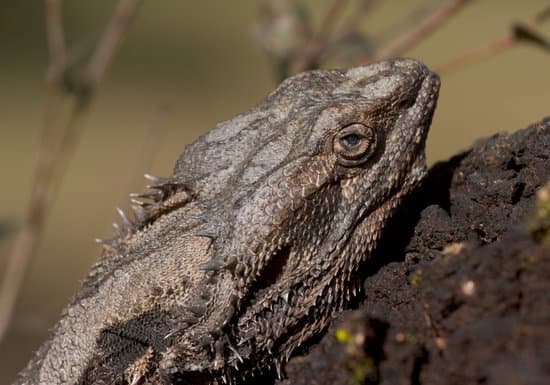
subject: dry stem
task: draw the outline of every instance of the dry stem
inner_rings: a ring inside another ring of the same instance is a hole
[[[68,163],[74,153],[82,128],[82,121],[89,107],[93,94],[97,88],[116,50],[131,23],[142,0],[120,0],[112,17],[96,47],[85,74],[85,91],[76,94],[77,99],[70,116],[64,127],[61,140],[55,141],[54,129],[56,126],[60,103],[63,92],[63,75],[67,69],[65,41],[62,25],[60,0],[45,0],[45,14],[46,30],[50,61],[48,73],[48,89],[42,133],[42,139],[30,201],[22,225],[16,236],[7,264],[6,272],[0,288],[0,341],[6,333],[27,268],[42,233],[45,218],[54,196],[54,192],[62,179]]]
[[[367,62],[379,60],[401,55],[404,52],[417,44],[432,33],[447,21],[466,5],[470,0],[449,0],[439,8],[415,25],[413,29],[407,32],[376,54],[375,58],[366,59]]]
[[[301,71],[315,68],[323,49],[326,44],[331,32],[335,25],[339,15],[344,8],[347,0],[333,0],[333,1],[323,18],[320,25],[319,30],[316,35],[305,49],[305,53],[298,63],[297,68]]]
[[[464,54],[443,65],[439,66],[436,70],[442,73],[453,71],[485,58],[493,56],[514,46],[522,40],[529,40],[538,44],[549,50],[550,48],[550,40],[541,37],[536,28],[545,21],[550,18],[550,7],[547,7],[538,13],[533,17],[511,26],[511,30],[500,36],[486,45],[475,49]]]

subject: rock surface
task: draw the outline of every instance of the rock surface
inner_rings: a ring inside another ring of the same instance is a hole
[[[470,384],[520,385],[550,384],[550,245],[546,218],[542,227],[532,223],[537,207],[537,192],[550,178],[550,117],[512,135],[497,135],[478,142],[469,150],[433,167],[424,183],[390,224],[383,243],[373,261],[376,265],[366,273],[363,300],[356,309],[339,315],[323,339],[305,355],[293,357],[287,366],[288,379],[279,382],[286,385],[313,384],[383,384],[387,385]]]

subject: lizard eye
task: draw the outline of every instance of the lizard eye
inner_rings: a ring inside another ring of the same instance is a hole
[[[333,150],[336,153],[341,164],[345,166],[354,166],[363,163],[369,156],[372,153],[375,146],[375,136],[374,131],[372,128],[360,123],[353,123],[341,129],[335,136],[333,140]]]

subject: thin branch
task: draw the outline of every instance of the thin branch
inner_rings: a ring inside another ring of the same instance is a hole
[[[45,22],[49,55],[49,65],[47,79],[48,88],[41,140],[35,175],[29,204],[21,228],[17,233],[8,259],[5,273],[0,288],[0,342],[6,333],[29,262],[35,250],[42,227],[54,160],[55,137],[54,131],[58,108],[62,93],[61,88],[62,75],[65,69],[66,53],[65,42],[62,24],[62,17],[60,0],[45,0]]]
[[[305,53],[299,61],[297,67],[299,71],[301,71],[315,68],[316,66],[322,51],[333,29],[340,14],[344,8],[347,0],[333,0],[321,22],[319,29],[316,35],[305,49]]]
[[[409,30],[390,43],[375,55],[363,56],[358,62],[358,64],[366,64],[375,61],[380,60],[399,55],[417,44],[431,34],[452,17],[467,4],[472,0],[449,0],[416,24]],[[306,49],[304,55],[299,62],[297,70],[305,70],[315,68],[324,49],[329,39],[338,18],[345,5],[345,0],[334,0],[324,18],[318,33]],[[344,29],[345,32],[353,31],[355,23],[359,21],[365,12],[359,11],[351,17],[352,25]],[[368,6],[374,5],[374,2]]]
[[[417,44],[436,30],[472,0],[449,0],[424,19],[415,25],[413,29],[407,32],[377,53],[376,58],[366,58],[365,62],[370,62],[400,55]]]
[[[439,66],[435,69],[439,73],[448,73],[464,67],[476,61],[479,61],[485,58],[493,56],[515,45],[516,40],[511,32],[509,32],[492,41],[485,46],[474,49],[447,63]]]
[[[63,91],[63,75],[67,69],[66,64],[67,57],[62,24],[60,0],[45,0],[45,12],[47,40],[50,58],[48,73],[48,88],[41,144],[30,202],[22,225],[16,236],[8,260],[5,276],[0,287],[0,341],[7,331],[17,298],[29,263],[34,253],[42,232],[46,215],[69,162],[73,155],[82,129],[81,123],[87,112],[94,94],[107,68],[116,49],[119,45],[134,17],[141,0],[120,0],[112,18],[100,40],[87,68],[85,90],[77,95],[76,102],[66,123],[58,147],[55,140],[54,129],[56,125],[60,101]]]
[[[87,86],[92,90],[96,89],[104,74],[117,48],[125,36],[131,22],[135,17],[137,11],[143,0],[120,0],[111,20],[106,28],[96,49],[90,60],[87,70],[86,78]]]
[[[103,33],[89,62],[84,75],[84,89],[77,96],[77,101],[72,111],[62,137],[55,168],[56,176],[53,180],[53,190],[56,191],[61,181],[75,148],[82,131],[82,125],[79,123],[84,120],[94,96],[103,78],[107,68],[117,48],[125,37],[131,23],[134,19],[138,9],[143,0],[120,0],[110,20]]]
[[[451,72],[464,67],[472,63],[497,54],[511,48],[516,45],[521,41],[530,41],[542,47],[547,50],[550,50],[550,39],[544,38],[536,28],[541,24],[550,18],[550,6],[535,14],[535,16],[512,26],[510,30],[484,46],[477,48],[462,55],[443,65],[440,66],[435,70],[441,73],[447,72]]]
[[[49,63],[48,78],[49,82],[59,83],[65,69],[67,56],[63,29],[61,7],[60,0],[45,0],[45,21],[46,35],[48,46],[48,50],[50,57]]]
[[[362,23],[365,17],[370,14],[375,7],[378,6],[381,1],[379,0],[374,0],[364,1],[364,0],[359,2],[359,5],[356,10],[353,11],[347,20],[342,23],[342,29],[338,33],[339,36],[345,36],[356,31],[358,26]]]

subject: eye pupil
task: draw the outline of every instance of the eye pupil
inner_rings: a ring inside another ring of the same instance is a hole
[[[344,146],[349,147],[353,147],[357,146],[360,142],[361,141],[360,137],[356,134],[349,134],[339,139],[341,143]]]

